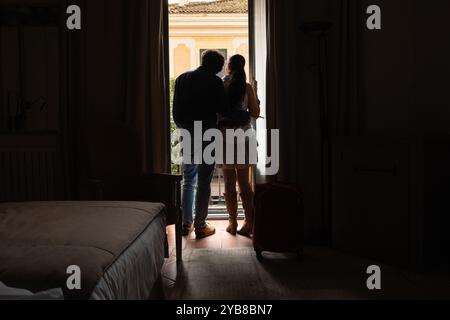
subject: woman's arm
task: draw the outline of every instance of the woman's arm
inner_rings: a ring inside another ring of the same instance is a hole
[[[250,114],[251,116],[252,117],[256,119],[259,118],[261,110],[260,112],[260,109],[259,104],[258,104],[256,95],[253,88],[250,84],[247,84],[247,85],[248,105]]]

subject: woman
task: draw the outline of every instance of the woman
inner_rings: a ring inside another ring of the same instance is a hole
[[[246,154],[246,159],[245,163],[241,163],[236,159],[231,163],[225,160],[225,164],[219,166],[223,171],[225,183],[225,197],[227,209],[229,216],[229,225],[226,231],[233,235],[239,234],[247,237],[251,236],[253,228],[253,204],[254,192],[250,182],[251,166],[249,153],[256,154],[256,146],[249,146],[251,145],[248,141],[244,141]],[[248,113],[247,118],[257,119],[260,115],[260,110],[255,92],[252,87],[247,81],[245,69],[246,61],[244,57],[240,55],[235,55],[230,58],[227,68],[227,75],[224,79],[225,91],[231,110],[230,114],[243,114]],[[226,138],[226,130],[236,130],[241,129],[245,131],[252,130],[251,121],[247,121],[244,125],[233,125],[233,120],[225,119],[220,126]],[[236,183],[238,183],[245,213],[245,222],[241,230],[237,231],[238,227],[237,217],[238,215],[238,194],[236,188]],[[231,141],[225,141],[226,149],[230,146],[235,149],[236,156],[239,142],[234,139]],[[250,150],[250,147],[254,147],[255,150]],[[239,120],[242,121],[242,115]]]

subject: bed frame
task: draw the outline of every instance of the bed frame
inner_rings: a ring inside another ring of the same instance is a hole
[[[131,177],[118,177],[102,180],[85,179],[85,193],[83,196],[86,200],[97,201],[132,201],[157,202],[165,204],[167,213],[167,225],[175,225],[176,235],[176,259],[179,264],[182,260],[182,220],[181,197],[181,186],[182,176],[163,174],[146,174],[141,176]],[[168,242],[166,245],[166,257],[169,257]]]

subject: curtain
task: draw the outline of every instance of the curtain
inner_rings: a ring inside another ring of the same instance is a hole
[[[361,28],[365,23],[362,18],[362,8],[361,1],[357,0],[340,0],[335,3],[336,22],[335,35],[336,45],[334,49],[333,56],[338,57],[339,60],[334,62],[337,68],[335,68],[336,76],[334,86],[337,90],[333,99],[336,103],[334,110],[333,129],[335,136],[340,137],[358,136],[364,134],[364,125],[362,115],[362,108],[360,99],[361,87],[359,82],[360,78],[360,40]]]
[[[279,49],[283,44],[282,16],[283,10],[283,1],[275,1],[267,0],[266,8],[267,20],[267,80],[267,105],[269,106],[267,109],[267,123],[269,128],[273,129],[277,128],[278,121],[279,117],[278,112],[280,110],[275,107],[281,99],[281,91],[280,82],[276,81],[270,81],[270,79],[281,79],[280,74],[282,68]]]
[[[361,52],[359,46],[360,28],[366,24],[362,19],[362,11],[361,1],[357,0],[317,1],[279,0],[267,0],[267,121],[268,129],[280,129],[280,169],[277,180],[300,183],[304,188],[306,236],[308,243],[329,244],[331,223],[331,142],[338,136],[353,136],[363,134],[362,108],[359,99],[361,87],[359,81]],[[328,50],[327,54],[319,52],[318,39],[299,31],[301,24],[316,21],[332,22],[333,26],[326,40],[327,45],[322,41],[321,50]],[[329,67],[321,70],[330,70],[324,75],[330,90],[321,90],[320,81],[319,54]],[[329,100],[325,122],[321,99],[326,92]]]
[[[295,111],[291,108],[289,100],[290,96],[296,95],[288,88],[291,82],[295,80],[295,75],[286,69],[289,59],[287,44],[290,38],[288,33],[285,10],[287,1],[267,0],[266,8],[267,20],[267,83],[266,107],[267,125],[268,129],[280,129],[280,168],[277,178],[284,181],[295,181],[297,174],[297,166],[295,165],[297,148],[289,147],[297,144],[295,141],[296,135],[296,126],[290,121],[295,120]],[[274,143],[268,135],[268,150],[272,150]],[[290,57],[295,56],[291,52]]]
[[[267,0],[267,129],[280,129],[280,169],[276,179],[280,181],[295,183],[302,185],[304,190],[306,241],[313,244],[320,244],[323,238],[323,220],[321,190],[321,165],[319,91],[318,86],[319,80],[317,70],[313,65],[316,61],[316,42],[306,37],[299,29],[300,25],[309,6],[314,5],[310,2],[294,0]],[[273,141],[269,141],[269,151],[273,146]]]
[[[165,0],[97,0],[82,2],[83,23],[82,27],[81,82],[81,101],[82,115],[80,121],[84,138],[81,146],[83,156],[82,175],[101,178],[119,174],[160,173],[170,173],[170,118],[168,86],[168,64],[166,60],[168,24],[166,12],[167,8]]]
[[[170,141],[169,122],[170,116],[168,102],[167,65],[166,59],[167,45],[167,20],[165,0],[124,0],[126,16],[125,20],[127,29],[126,40],[126,78],[124,86],[125,92],[125,116],[126,122],[134,127],[138,134],[142,157],[143,171],[148,172],[167,173],[170,167]]]

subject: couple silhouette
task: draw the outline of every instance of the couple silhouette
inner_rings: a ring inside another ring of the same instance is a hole
[[[204,132],[210,129],[219,129],[224,132],[228,130],[250,130],[252,121],[260,116],[260,110],[254,88],[247,81],[247,76],[245,71],[246,59],[240,55],[235,55],[230,58],[225,69],[226,76],[222,79],[217,76],[223,69],[225,64],[225,59],[220,52],[213,50],[203,52],[201,66],[195,70],[187,72],[178,77],[175,83],[174,100],[174,120],[178,128],[186,130],[194,137],[194,124],[201,121]],[[215,234],[215,228],[207,221],[212,180],[216,165],[204,163],[198,164],[182,163],[183,183],[182,200],[183,218],[183,235],[187,236],[194,231],[198,240]],[[233,235],[240,234],[247,237],[251,237],[253,226],[253,204],[254,192],[250,182],[251,164],[247,155],[245,163],[224,159],[224,164],[217,165],[223,172],[225,183],[225,197],[229,220],[228,232]],[[238,232],[238,198],[237,183],[245,212],[245,223]],[[238,148],[238,141],[224,141],[227,147]],[[246,153],[256,152],[249,143],[244,142]],[[208,144],[204,143],[202,148],[206,148]]]

